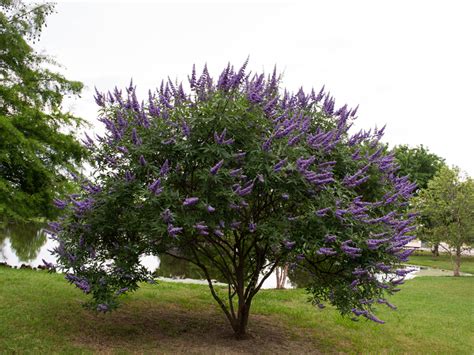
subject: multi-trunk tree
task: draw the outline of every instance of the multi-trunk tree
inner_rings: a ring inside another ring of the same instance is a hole
[[[410,253],[403,246],[414,238],[410,233],[414,216],[403,212],[414,187],[406,177],[397,177],[392,156],[387,156],[378,144],[383,132],[379,130],[348,133],[357,112],[345,106],[337,108],[331,95],[323,91],[306,93],[301,89],[294,94],[280,88],[280,78],[276,75],[248,74],[245,63],[238,71],[229,65],[215,82],[206,67],[198,77],[194,69],[189,79],[190,93],[180,84],[168,81],[150,93],[146,104],[139,100],[134,86],[96,96],[101,121],[107,129],[106,135],[86,142],[98,164],[93,181],[83,181],[83,193],[55,203],[66,212],[61,221],[50,226],[57,239],[58,268],[65,271],[67,279],[92,297],[91,305],[100,312],[116,308],[119,295],[137,289],[139,282],[149,280],[151,275],[138,263],[142,254],[164,254],[193,263],[205,275],[212,295],[224,313],[238,338],[245,338],[252,301],[264,282],[277,267],[287,264],[308,274],[312,281],[309,290],[314,304],[321,309],[328,302],[345,314],[381,322],[373,313],[377,304],[392,306],[384,296],[396,292],[406,273],[400,266]],[[212,282],[211,265],[229,285],[225,288],[217,287]]]

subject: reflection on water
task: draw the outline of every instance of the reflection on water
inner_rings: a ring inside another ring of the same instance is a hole
[[[155,271],[155,275],[159,277],[169,278],[188,279],[194,279],[203,280],[205,279],[205,275],[202,270],[195,265],[191,263],[181,259],[177,259],[171,256],[164,254],[160,255],[160,264],[159,268]],[[225,281],[217,270],[213,269],[211,265],[206,265],[210,272],[211,279],[216,280],[220,282],[225,282]]]
[[[52,259],[45,254],[49,254],[45,249],[50,248],[46,234],[43,229],[45,225],[40,223],[16,223],[14,224],[7,224],[0,227],[0,262],[5,262],[9,265],[14,266],[19,266],[22,264],[37,266],[42,263],[40,258]]]
[[[49,262],[55,263],[55,258],[49,253],[55,246],[56,242],[49,238],[44,229],[46,225],[38,223],[17,223],[0,226],[0,263],[5,263],[14,267],[20,267],[22,264],[33,267],[37,267],[43,264],[43,259]],[[200,280],[206,284],[205,277],[201,269],[186,261],[174,258],[168,255],[160,255],[160,257],[149,255],[144,255],[140,259],[142,265],[152,272],[154,272],[157,277],[169,279],[187,279]],[[211,265],[207,265],[212,279],[221,282],[225,282],[217,270],[213,269]],[[276,288],[276,275],[271,275],[264,283],[263,288]],[[295,283],[299,285],[298,278],[290,274],[286,283],[288,288],[293,288]]]

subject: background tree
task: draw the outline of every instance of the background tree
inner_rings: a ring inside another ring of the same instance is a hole
[[[72,134],[66,132],[81,125],[83,121],[62,110],[61,104],[65,95],[78,95],[83,87],[80,82],[66,80],[62,75],[46,68],[55,62],[35,52],[29,42],[38,39],[47,17],[53,10],[53,5],[47,3],[40,5],[24,4],[20,1],[2,0],[0,4],[0,219],[29,219],[35,217],[52,217],[56,211],[51,207],[53,198],[71,191],[70,172],[75,174],[86,152]]]
[[[430,180],[434,177],[445,164],[444,159],[431,152],[422,145],[418,147],[411,148],[406,145],[398,145],[393,150],[395,158],[399,166],[398,175],[401,176],[408,176],[411,181],[416,183],[418,188],[415,192],[415,196],[420,190],[426,189]],[[434,256],[439,256],[439,246],[440,240],[437,240],[435,235],[431,234],[425,234],[420,231],[418,234],[419,239],[430,244]],[[427,215],[424,215],[422,222],[423,225],[428,226],[433,224]]]
[[[412,230],[413,215],[407,215],[401,207],[407,204],[415,185],[395,174],[395,162],[379,147],[382,131],[347,133],[357,112],[345,106],[336,109],[332,95],[323,91],[306,94],[302,89],[293,94],[280,89],[278,75],[246,74],[245,65],[237,71],[229,65],[214,82],[206,67],[198,79],[194,70],[189,78],[191,93],[186,93],[182,85],[169,81],[150,94],[147,105],[140,104],[133,84],[123,92],[117,89],[112,93],[97,93],[96,100],[101,109],[100,118],[108,132],[96,142],[89,138],[87,143],[98,163],[94,182],[84,182],[84,192],[65,201],[56,201],[57,207],[65,209],[64,221],[50,225],[59,243],[56,251],[59,268],[67,273],[66,278],[85,292],[92,294],[91,306],[100,311],[107,311],[117,306],[118,294],[137,289],[139,281],[150,280],[150,274],[138,263],[141,255],[162,253],[191,262],[204,273],[212,295],[228,319],[238,339],[246,337],[250,309],[254,297],[275,268],[289,263],[309,274],[312,282],[309,288],[314,304],[322,309],[327,301],[335,306],[344,314],[381,322],[373,313],[376,304],[390,305],[384,296],[397,291],[406,271],[397,268],[411,253],[402,247],[415,237],[406,234]],[[217,270],[228,285],[227,290],[214,286],[208,265]]]
[[[472,247],[474,243],[474,181],[469,177],[461,175],[458,168],[449,169],[448,167],[443,167],[435,177],[428,183],[428,187],[420,192],[415,199],[417,209],[419,209],[422,217],[426,217],[432,222],[428,225],[423,226],[423,233],[432,236],[435,241],[441,241],[447,243],[449,247],[445,248],[450,254],[455,256],[454,265],[454,276],[459,276],[459,272],[462,252]]]
[[[416,183],[418,189],[423,189],[427,188],[429,182],[445,164],[444,159],[431,152],[422,145],[417,147],[411,148],[406,145],[400,145],[393,148],[396,160],[399,166],[398,173],[399,176],[408,176],[411,181]]]

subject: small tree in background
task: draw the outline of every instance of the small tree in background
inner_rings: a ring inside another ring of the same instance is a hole
[[[398,173],[399,176],[408,176],[411,181],[417,183],[417,190],[413,193],[416,195],[419,191],[427,188],[429,182],[439,171],[445,164],[444,159],[431,152],[421,144],[419,147],[411,148],[406,145],[399,145],[394,148],[395,158],[399,166]],[[439,256],[439,246],[440,240],[437,240],[435,235],[431,234],[426,234],[420,233],[419,239],[430,244],[432,247],[432,252],[434,256]],[[433,223],[426,214],[422,218],[422,224],[426,226],[434,225]]]
[[[393,156],[386,156],[378,144],[383,132],[379,130],[347,133],[357,112],[345,106],[336,109],[332,96],[324,91],[305,93],[301,88],[295,95],[280,89],[278,75],[246,74],[246,63],[237,72],[229,65],[214,82],[206,67],[198,78],[194,69],[189,79],[191,93],[187,93],[182,85],[168,81],[155,91],[150,91],[147,104],[140,104],[133,84],[123,92],[117,89],[106,94],[97,93],[96,100],[100,108],[100,120],[107,127],[107,135],[87,142],[98,164],[94,182],[84,182],[84,191],[66,201],[56,201],[57,206],[65,210],[64,218],[51,226],[59,243],[55,251],[60,269],[66,271],[66,279],[93,297],[90,305],[99,311],[109,311],[117,306],[118,295],[137,289],[139,281],[150,280],[150,274],[139,263],[140,255],[165,253],[174,258],[186,260],[201,269],[207,280],[212,295],[224,313],[238,338],[245,338],[253,298],[276,267],[289,263],[309,275],[312,281],[309,291],[314,304],[322,309],[327,301],[345,314],[381,322],[373,313],[376,303],[393,307],[384,296],[397,291],[406,271],[397,268],[411,253],[402,247],[415,237],[408,235],[414,216],[401,212],[416,185],[395,174]],[[209,264],[229,283],[227,289],[213,286]]]
[[[0,4],[0,219],[22,220],[40,217],[52,217],[57,215],[52,203],[54,197],[63,196],[72,191],[73,186],[68,172],[76,172],[86,154],[85,150],[72,134],[64,133],[71,128],[80,126],[84,121],[62,110],[61,104],[65,95],[78,95],[83,87],[81,83],[67,80],[61,75],[45,68],[53,63],[49,58],[35,52],[28,42],[38,39],[47,17],[53,10],[53,5],[48,3],[38,5],[24,4],[20,1],[2,0]]]
[[[423,232],[431,238],[437,243],[444,242],[448,244],[448,248],[443,248],[453,256],[454,254],[454,276],[460,276],[459,272],[461,263],[461,256],[464,251],[470,249],[474,244],[474,181],[469,177],[462,177],[458,168],[449,169],[448,167],[443,167],[435,177],[428,183],[428,187],[420,192],[415,199],[416,207],[421,212],[422,222],[426,217],[431,224],[423,226]]]

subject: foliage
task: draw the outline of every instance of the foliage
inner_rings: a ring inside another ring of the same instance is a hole
[[[431,152],[422,145],[414,148],[410,148],[406,145],[398,145],[393,150],[395,158],[399,166],[398,172],[399,176],[408,176],[412,182],[417,184],[418,189],[424,189],[428,186],[428,182],[434,177],[441,167],[445,165],[444,159]]]
[[[472,247],[474,243],[474,181],[469,177],[462,177],[458,168],[450,169],[444,166],[439,172],[428,184],[427,189],[421,191],[415,201],[417,207],[420,211],[422,216],[428,217],[432,224],[423,226],[422,233],[428,237],[433,243],[443,242],[447,243],[449,247],[447,251],[455,253],[456,257],[455,276],[459,276],[459,268],[461,260],[461,253],[465,250]]]
[[[415,192],[415,196],[421,189],[425,189],[428,185],[428,182],[434,177],[441,167],[445,165],[444,159],[432,153],[422,145],[414,148],[410,148],[406,145],[395,146],[393,150],[397,162],[399,166],[398,175],[401,176],[408,176],[412,182],[416,183],[418,188]],[[438,256],[439,254],[439,241],[438,243],[422,234],[418,234],[418,238],[423,241],[429,241],[431,243],[433,255]],[[420,222],[424,225],[428,226],[434,223],[425,215]]]
[[[66,279],[94,297],[91,306],[102,312],[116,307],[118,294],[137,289],[138,283],[151,277],[139,263],[140,255],[165,253],[176,258],[187,260],[201,269],[206,277],[212,294],[225,314],[238,337],[245,337],[252,299],[276,267],[288,263],[309,273],[313,281],[309,290],[314,304],[322,308],[324,301],[334,305],[343,313],[382,322],[371,313],[375,302],[394,307],[383,297],[396,291],[406,272],[396,267],[411,253],[402,247],[414,238],[408,235],[414,216],[401,212],[416,185],[396,175],[393,159],[378,145],[383,131],[347,133],[357,112],[345,106],[335,110],[334,98],[323,91],[306,94],[301,88],[295,95],[279,89],[280,80],[275,71],[267,77],[263,74],[246,74],[246,62],[237,72],[229,65],[215,83],[205,68],[198,79],[194,69],[190,78],[191,95],[185,92],[182,85],[169,81],[154,92],[150,91],[148,105],[140,104],[132,84],[123,93],[117,89],[112,93],[97,93],[96,100],[101,109],[100,118],[108,132],[96,142],[89,138],[87,143],[98,163],[94,182],[84,182],[83,194],[55,203],[66,212],[63,221],[52,225],[53,232],[58,233],[58,267],[68,272]],[[227,294],[213,286],[207,264],[216,268],[228,284]]]
[[[0,216],[4,219],[30,219],[36,217],[50,217],[56,215],[56,211],[51,207],[53,198],[72,191],[72,186],[68,177],[68,172],[75,173],[86,152],[72,133],[65,133],[68,129],[80,126],[83,121],[62,110],[61,104],[65,95],[78,95],[82,88],[81,82],[71,81],[48,69],[54,62],[48,58],[35,52],[28,41],[38,39],[46,18],[53,10],[53,4],[31,5],[16,1],[2,0],[0,4]]]

